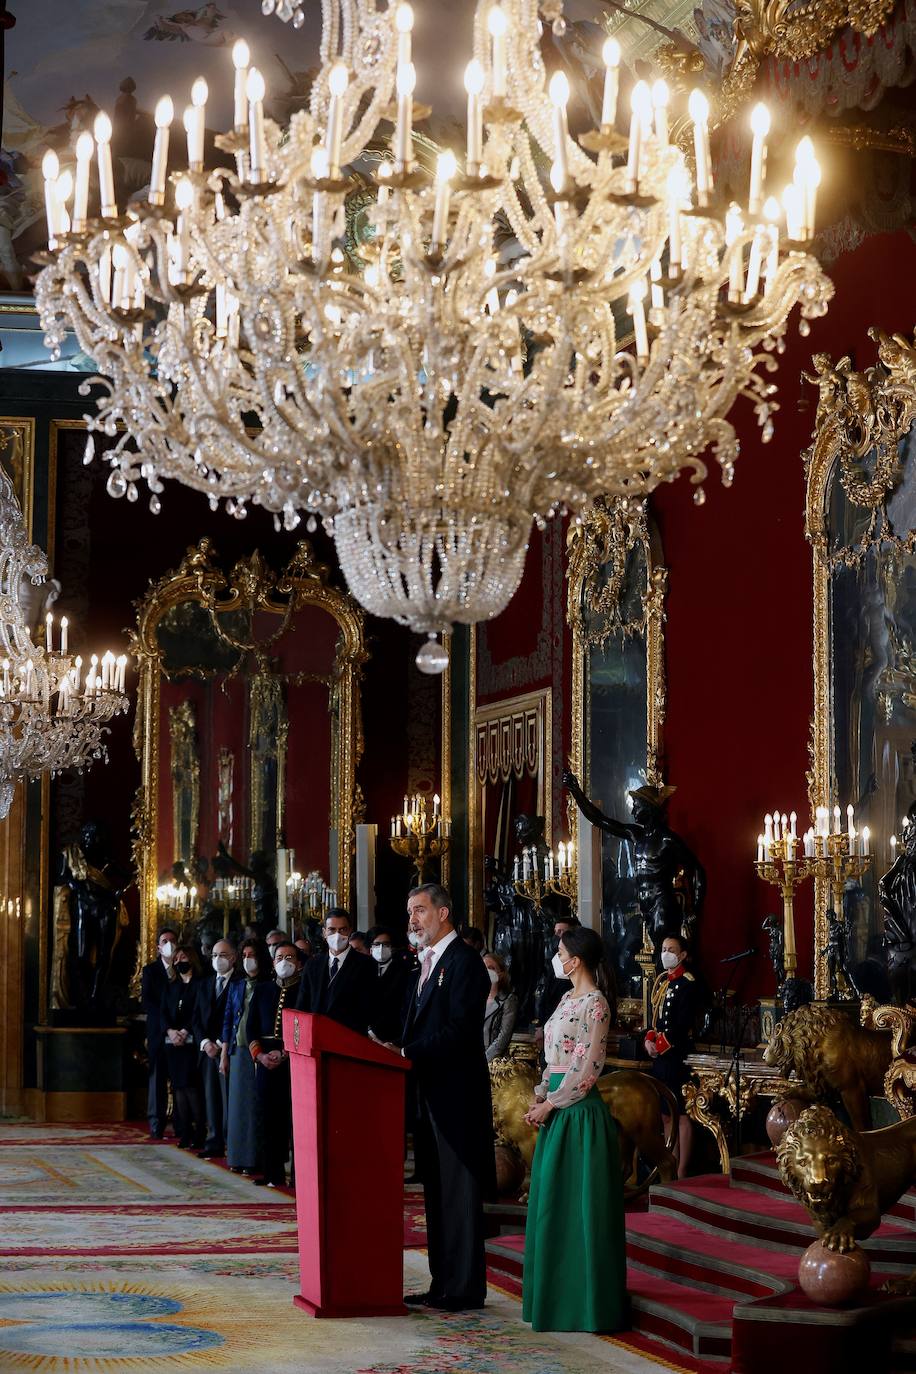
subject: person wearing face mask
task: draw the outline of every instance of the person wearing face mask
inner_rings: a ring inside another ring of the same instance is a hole
[[[377,979],[376,992],[376,1007],[371,1026],[371,1033],[384,1043],[396,1040],[403,1025],[407,987],[410,977],[410,967],[394,948],[391,932],[382,926],[377,926],[369,930],[370,953],[375,965]]]
[[[301,975],[294,944],[288,939],[276,944],[273,963],[273,979],[256,985],[251,998],[247,1024],[248,1053],[256,1068],[255,1077],[263,1124],[262,1176],[254,1180],[259,1186],[282,1187],[286,1185],[286,1163],[291,1154],[292,1132],[290,1075],[289,1058],[283,1046],[282,1015],[284,1010],[295,1005],[301,982]]]
[[[323,931],[328,953],[315,956],[306,964],[295,1007],[300,1011],[324,1015],[360,1034],[367,1035],[376,1011],[377,979],[375,962],[357,953],[351,946],[352,924],[348,913],[342,908],[331,908],[326,915]]]
[[[518,999],[512,991],[506,964],[499,955],[488,953],[482,957],[490,980],[490,994],[487,1001],[483,1029],[487,1062],[506,1056],[514,1031],[518,1010]]]
[[[141,1005],[146,1019],[146,1037],[149,1067],[148,1110],[149,1131],[151,1138],[162,1139],[165,1131],[168,1099],[168,1072],[165,1053],[165,1028],[161,1018],[161,1009],[164,992],[174,978],[173,961],[178,941],[177,931],[166,927],[159,933],[156,958],[144,966],[141,977]],[[180,1122],[176,1116],[172,1121],[176,1135],[180,1133]]]
[[[228,1080],[228,1101],[226,1143],[226,1162],[231,1171],[253,1175],[257,1170],[262,1152],[262,1126],[260,1106],[256,1088],[256,1068],[249,1051],[248,1022],[252,998],[258,984],[270,978],[271,972],[265,948],[257,938],[249,938],[243,944],[241,950],[243,976],[231,980],[228,989],[222,1032],[220,1071]]]
[[[557,951],[560,941],[568,930],[578,927],[579,921],[575,915],[570,914],[556,918],[553,928],[553,937],[549,947],[549,955],[545,981],[535,1009],[536,1041],[539,1045],[543,1043],[543,1029],[557,1008],[562,998],[568,990],[567,981],[556,976],[552,961]]]
[[[204,1143],[206,1128],[206,1117],[203,1092],[199,1068],[199,1053],[194,1033],[197,997],[202,984],[200,964],[197,953],[191,946],[178,944],[173,963],[175,976],[164,991],[161,1008],[161,1015],[165,1028],[165,1051],[174,1103],[181,1122],[179,1147],[201,1149]]]
[[[662,969],[651,991],[652,1023],[645,1035],[645,1048],[651,1060],[651,1073],[670,1088],[679,1099],[681,1106],[678,1128],[678,1178],[686,1177],[692,1141],[692,1123],[684,1108],[683,1087],[691,1075],[685,1059],[692,1052],[694,1027],[700,1010],[700,995],[696,980],[687,967],[689,947],[683,936],[664,937],[660,954]]]
[[[605,1067],[607,1040],[612,1020],[610,1006],[599,985],[608,982],[602,942],[597,932],[580,926],[566,931],[553,958],[553,972],[568,988],[545,1028],[545,1071],[525,1119],[538,1130],[529,1191],[523,1276],[523,1319],[532,1323],[533,1330],[611,1332],[626,1326],[624,1200],[616,1124],[596,1085]]]
[[[204,1089],[207,1123],[207,1138],[199,1157],[216,1158],[225,1154],[226,1119],[228,1107],[228,1081],[226,1075],[220,1073],[222,1034],[227,998],[231,982],[239,978],[236,968],[236,949],[229,940],[221,939],[213,944],[210,961],[212,973],[202,981],[197,994],[194,1027],[194,1036],[200,1052],[200,1072]]]

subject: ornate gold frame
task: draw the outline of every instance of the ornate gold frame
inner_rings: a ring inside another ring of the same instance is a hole
[[[590,646],[600,644],[614,632],[645,634],[647,653],[646,776],[649,785],[663,785],[663,731],[667,699],[664,648],[665,601],[668,571],[662,562],[658,536],[650,529],[645,503],[635,505],[623,498],[597,501],[570,528],[568,539],[569,562],[568,569],[567,621],[572,630],[572,725],[570,767],[589,791],[586,742],[586,659]],[[625,623],[619,614],[627,557],[637,540],[644,545],[648,581],[642,599],[642,618],[637,622]],[[603,618],[600,632],[588,631],[582,605]],[[609,562],[613,569],[610,582],[599,590],[598,573]],[[574,805],[570,804],[571,829],[573,825]]]
[[[830,795],[834,769],[831,684],[830,564],[827,514],[831,484],[837,474],[850,500],[873,511],[865,539],[882,541],[879,515],[899,476],[897,446],[916,420],[916,344],[898,335],[889,336],[873,327],[867,333],[878,345],[879,364],[857,373],[848,355],[834,365],[827,354],[814,355],[814,373],[805,377],[820,390],[812,447],[803,454],[807,482],[806,503],[806,532],[813,554],[813,635],[814,713],[812,718],[808,786],[811,807],[825,804]],[[820,954],[827,944],[827,911],[831,900],[828,881],[819,878],[815,884],[815,993],[818,998],[827,997],[827,967]],[[897,541],[908,552],[916,552],[916,529]],[[861,461],[870,453],[877,453],[874,471],[866,472]]]
[[[339,624],[340,636],[333,677],[340,693],[335,736],[336,813],[328,817],[338,836],[336,888],[341,905],[350,903],[358,794],[356,771],[364,746],[360,696],[361,668],[367,658],[363,612],[348,595],[327,583],[328,568],[317,561],[309,544],[303,540],[283,574],[272,574],[257,553],[237,564],[228,576],[217,566],[212,541],[205,539],[190,548],[178,568],[155,582],[137,606],[137,627],[132,633],[130,649],[136,659],[139,679],[133,744],[141,766],[141,779],[133,806],[134,856],[141,899],[141,924],[138,967],[152,957],[156,939],[156,894],[158,867],[155,819],[158,813],[161,652],[156,628],[170,607],[193,599],[222,613],[243,607],[270,610],[285,618],[303,606],[314,605],[324,609]]]

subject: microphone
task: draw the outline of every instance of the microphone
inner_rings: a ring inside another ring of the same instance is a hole
[[[740,952],[723,958],[719,962],[726,963],[734,963],[757,953],[756,947],[750,947]]]

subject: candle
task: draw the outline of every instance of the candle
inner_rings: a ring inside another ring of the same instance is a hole
[[[820,169],[815,156],[813,144],[810,138],[806,136],[800,142],[796,151],[796,161],[793,180],[801,199],[803,235],[805,240],[810,240],[814,233],[817,190],[821,179]]]
[[[565,74],[560,70],[552,75],[549,85],[549,96],[554,112],[555,168],[561,184],[561,191],[566,189],[569,177],[567,142],[568,133],[566,108],[569,96],[569,84]]]
[[[488,16],[488,29],[491,39],[491,86],[493,98],[497,100],[505,98],[507,89],[506,56],[506,36],[508,21],[505,13],[497,3],[491,7]]]
[[[890,838],[891,859],[892,863],[896,860],[897,838],[895,834],[892,834]],[[6,683],[6,671],[4,671],[4,683]],[[3,668],[6,669],[6,663]]]
[[[332,66],[328,79],[329,89],[331,94],[326,135],[326,148],[328,164],[328,177],[336,181],[340,175],[340,167],[343,115],[342,99],[349,85],[349,73],[344,63],[336,63]]]
[[[62,656],[66,656],[68,651],[68,618],[62,615],[60,624],[61,632],[61,647],[60,651]]]
[[[73,680],[74,690],[78,692],[81,682],[81,677],[82,661],[81,656],[77,655],[74,661],[73,674]]]
[[[619,88],[619,70],[621,55],[620,43],[614,38],[610,36],[604,43],[602,54],[605,65],[605,79],[604,83],[601,122],[602,129],[607,132],[615,126]]]
[[[862,828],[861,837],[861,853],[862,857],[869,857],[870,853],[870,828],[866,826]]]
[[[33,662],[30,658],[26,664],[25,693],[27,697],[31,696],[32,690]]]
[[[669,90],[667,83],[659,78],[652,87],[652,105],[654,110],[656,135],[661,146],[667,146],[669,142],[668,116]]]
[[[440,807],[441,803],[439,794],[434,794],[433,799],[433,810],[434,816],[440,816]]]
[[[764,862],[764,836],[760,833],[757,838],[757,862],[759,863]]]
[[[125,688],[125,681],[126,665],[127,659],[125,655],[120,655],[117,660],[117,691],[123,694]]]
[[[784,839],[785,855],[785,862],[794,863],[795,859],[795,850],[796,838],[787,832]]]
[[[638,188],[641,162],[642,142],[646,127],[651,125],[652,99],[648,84],[644,81],[638,81],[634,87],[631,97],[631,116],[627,168],[627,185],[630,192],[635,193]]]
[[[726,246],[729,250],[729,276],[728,299],[732,303],[741,301],[744,289],[743,247],[736,246],[743,230],[743,222],[740,208],[735,204],[731,204],[726,215]]]
[[[71,225],[67,207],[67,203],[73,190],[73,177],[70,170],[66,169],[57,179],[54,188],[54,192],[57,208],[57,221],[60,233],[65,234],[69,233]]]
[[[775,197],[769,197],[764,204],[763,213],[767,223],[765,231],[767,252],[765,271],[765,291],[769,291],[772,287],[779,266],[779,229],[778,224],[781,214],[779,203]]]
[[[114,279],[111,294],[111,302],[114,308],[120,310],[127,308],[128,304],[127,274],[128,254],[123,244],[117,242],[112,248],[112,258],[114,269]]]
[[[56,236],[59,231],[58,216],[58,208],[55,188],[60,169],[57,154],[49,148],[43,156],[42,165],[42,173],[44,180],[45,204],[49,247],[53,249],[56,245]]]
[[[780,823],[780,817],[778,812],[774,812],[773,819],[773,834],[774,842],[778,842],[781,838]]]
[[[53,627],[53,614],[49,611],[46,616],[46,651],[49,655],[52,651]]]
[[[85,230],[87,217],[90,168],[95,149],[93,137],[87,130],[79,135],[76,144],[76,173],[74,197],[73,222],[74,233]]]
[[[753,109],[750,122],[753,134],[748,211],[751,216],[759,215],[763,199],[763,186],[766,162],[766,138],[770,128],[770,114],[765,104],[759,102]]]
[[[765,839],[767,843],[771,843],[773,836],[773,819],[770,813],[766,813],[764,820],[764,829]]]
[[[759,293],[761,271],[763,258],[763,242],[765,231],[758,226],[754,230],[743,297],[745,303],[753,302]]]
[[[849,803],[846,809],[847,823],[847,830],[850,840],[851,840],[855,832],[854,819],[854,808],[852,803]]]
[[[702,208],[708,207],[712,184],[712,180],[708,125],[709,103],[702,91],[694,88],[689,98],[688,107],[690,115],[694,123],[694,143],[695,149],[698,205]]]
[[[835,805],[833,812],[833,834],[839,834],[841,829],[841,813],[839,805]]]
[[[629,293],[628,310],[633,320],[637,358],[642,361],[648,360],[649,354],[649,347],[644,303],[647,292],[645,278],[633,284]]]
[[[574,846],[571,840],[567,845],[566,857],[567,863],[567,872],[571,872],[573,865],[573,858]]]
[[[467,170],[470,175],[476,175],[482,162],[482,110],[480,98],[485,79],[482,64],[474,58],[468,65],[465,71],[464,82],[468,97],[467,118]]]
[[[664,309],[665,301],[663,288],[659,284],[662,275],[660,259],[655,258],[650,265],[651,293],[651,307],[653,311],[660,311]]]
[[[110,140],[112,136],[112,126],[110,118],[103,110],[97,114],[94,124],[94,130],[97,147],[101,210],[101,217],[106,218],[117,218],[117,205],[115,199]]]
[[[266,89],[264,78],[256,67],[250,67],[246,82],[246,91],[249,108],[249,176],[252,183],[258,183],[265,179],[266,167],[266,144],[264,128],[263,101]]]
[[[185,109],[183,121],[187,137],[188,163],[190,171],[199,172],[203,170],[205,123],[205,107],[208,96],[208,88],[205,79],[199,76],[193,84],[191,94],[192,104]]]
[[[58,714],[62,715],[67,714],[69,706],[69,701],[70,687],[69,678],[66,673],[60,681],[58,691]]]
[[[188,270],[190,251],[190,228],[188,211],[193,203],[194,195],[192,183],[184,176],[178,182],[175,192],[175,200],[179,213],[177,217],[177,229],[175,241],[175,255],[174,262],[177,281],[181,284]]]
[[[235,70],[234,91],[234,127],[237,133],[244,133],[248,124],[248,101],[246,88],[250,55],[250,50],[244,39],[238,39],[232,48],[232,58]]]
[[[167,95],[161,98],[156,105],[154,117],[156,128],[150,186],[148,199],[150,204],[159,206],[164,205],[170,134],[170,127],[174,113],[172,99]]]
[[[411,5],[407,3],[400,3],[395,10],[395,25],[398,36],[398,46],[397,65],[408,64],[411,60],[411,34],[414,22],[414,14]]]
[[[413,63],[405,63],[398,66],[396,82],[397,90],[397,114],[395,136],[394,155],[398,170],[408,172],[411,166],[413,93],[416,82],[416,71]]]
[[[804,226],[803,222],[804,210],[804,198],[798,187],[794,185],[788,185],[783,192],[783,205],[785,213],[787,236],[792,242],[801,242],[804,237]]]

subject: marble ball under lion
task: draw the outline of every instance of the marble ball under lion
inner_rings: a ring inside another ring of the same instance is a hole
[[[799,1265],[798,1278],[801,1289],[812,1302],[820,1306],[836,1307],[847,1305],[862,1294],[868,1286],[870,1275],[870,1265],[867,1255],[857,1246],[847,1253],[833,1252],[817,1240],[811,1244],[802,1256]]]
[[[775,1148],[779,1145],[788,1127],[795,1122],[808,1103],[799,1098],[786,1098],[775,1101],[771,1107],[766,1118],[765,1127],[771,1145]]]

